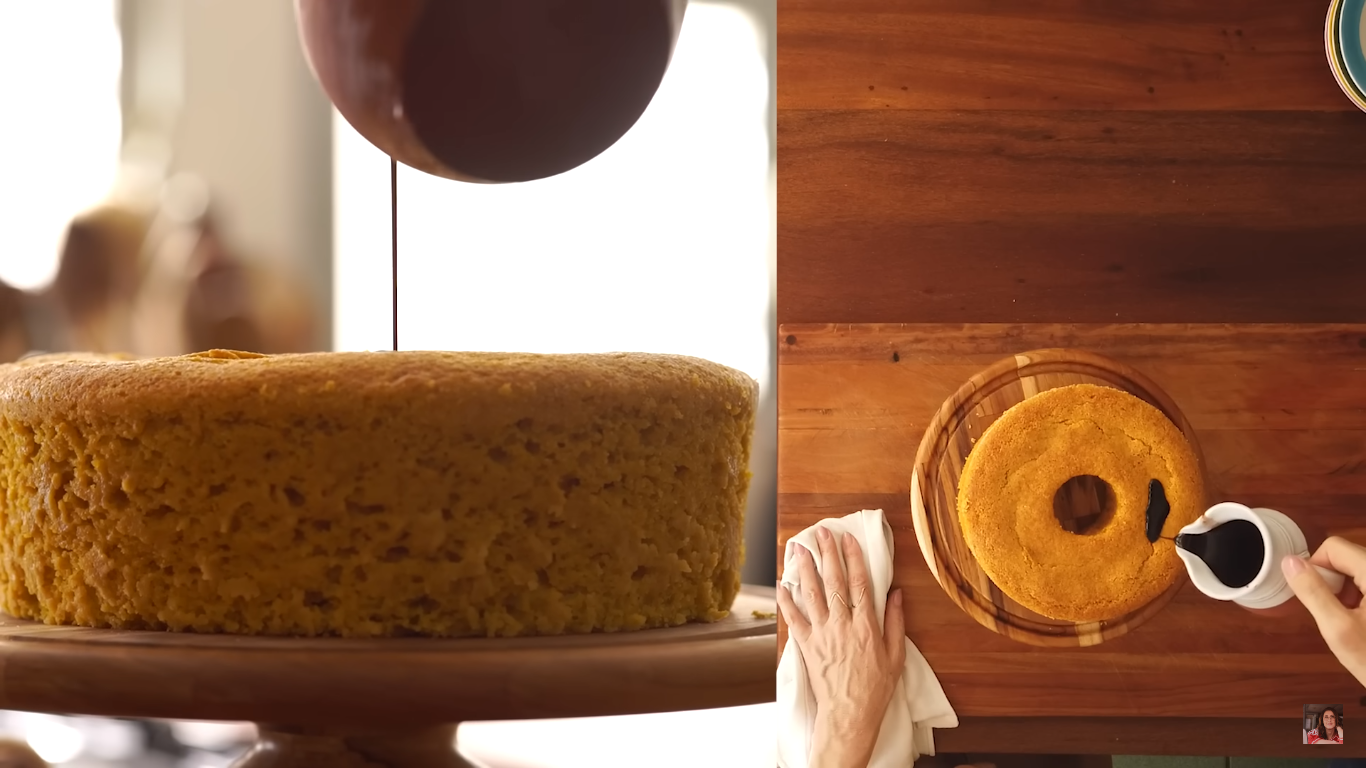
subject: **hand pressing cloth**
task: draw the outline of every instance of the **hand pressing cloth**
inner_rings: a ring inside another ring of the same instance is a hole
[[[931,668],[912,642],[906,638],[906,664],[881,725],[869,768],[910,768],[920,755],[935,755],[932,728],[955,728],[959,722]],[[856,537],[866,559],[871,585],[863,599],[871,599],[881,628],[893,571],[893,535],[881,510],[865,510],[840,518],[825,519],[788,540],[781,584],[788,587],[801,614],[809,618],[795,561],[796,547],[806,548],[812,556],[818,573],[823,576],[826,570],[816,538],[817,527],[826,527],[838,541],[842,532]],[[780,768],[812,768],[809,763],[811,742],[815,727],[816,703],[800,652],[794,640],[789,636],[777,670],[777,702],[779,710],[778,756]],[[859,600],[857,594],[844,599]]]

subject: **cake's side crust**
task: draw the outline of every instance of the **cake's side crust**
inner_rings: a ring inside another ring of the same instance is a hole
[[[642,355],[545,356],[444,353],[354,353],[263,357],[220,352],[150,361],[40,358],[0,368],[0,606],[13,615],[56,623],[265,634],[496,636],[624,630],[722,618],[738,591],[743,518],[757,387],[751,378],[725,367],[689,358]]]
[[[1127,392],[1086,384],[1046,390],[1010,408],[987,429],[968,456],[959,483],[958,514],[966,542],[984,571],[1008,596],[1033,611],[1058,620],[1091,621],[1118,617],[1149,603],[1169,587],[1182,568],[1171,541],[1163,539],[1151,544],[1144,533],[1149,480],[1161,481],[1172,507],[1161,534],[1169,538],[1203,513],[1205,497],[1198,461],[1186,438],[1159,410]],[[1098,476],[1110,486],[1116,499],[1111,519],[1080,535],[1063,530],[1053,511],[1053,496],[1068,479],[1084,475]]]

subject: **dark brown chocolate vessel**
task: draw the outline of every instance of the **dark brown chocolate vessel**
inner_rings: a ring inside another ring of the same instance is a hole
[[[559,175],[594,158],[620,139],[638,120],[656,93],[670,60],[688,0],[295,0],[303,46],[315,74],[337,109],[359,133],[399,162],[437,176],[471,182],[519,182]]]

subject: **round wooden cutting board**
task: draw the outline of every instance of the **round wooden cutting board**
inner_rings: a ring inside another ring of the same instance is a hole
[[[0,615],[0,665],[4,671],[0,708],[54,713],[173,719],[253,721],[261,725],[261,740],[238,768],[471,766],[452,749],[458,721],[580,717],[676,711],[756,704],[774,700],[772,664],[776,654],[776,590],[745,586],[727,618],[715,623],[622,633],[515,639],[309,639],[109,630],[44,625]]]
[[[958,478],[974,443],[999,416],[1014,405],[1042,391],[1075,384],[1088,383],[1116,388],[1137,396],[1161,410],[1187,436],[1204,471],[1204,462],[1194,432],[1178,408],[1162,390],[1138,371],[1108,358],[1075,350],[1049,349],[1027,352],[1004,359],[969,379],[941,407],[933,418],[918,449],[911,484],[911,512],[920,548],[933,575],[952,600],[983,626],[1018,641],[1039,646],[1072,647],[1095,645],[1126,633],[1160,610],[1186,580],[1184,576],[1149,604],[1126,615],[1105,621],[1079,623],[1050,619],[1021,606],[1002,592],[981,569],[965,542],[957,515]]]

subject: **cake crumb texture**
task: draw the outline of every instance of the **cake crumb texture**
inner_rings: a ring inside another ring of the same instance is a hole
[[[1186,437],[1159,409],[1127,392],[1090,383],[1048,389],[1011,407],[988,427],[969,453],[958,485],[958,514],[964,537],[977,562],[1002,592],[1026,608],[1049,618],[1076,622],[1114,619],[1146,605],[1167,589],[1183,570],[1171,540],[1147,541],[1146,514],[1150,479],[1161,481],[1172,508],[1160,535],[1170,538],[1205,512],[1205,492],[1198,460]],[[1081,534],[1064,530],[1053,509],[1054,493],[1072,478],[1087,475],[1098,477],[1110,487],[1114,509]]]
[[[86,355],[41,356],[0,367],[0,607],[15,617],[91,627],[310,636],[519,636],[630,630],[723,619],[739,589],[743,523],[757,384],[745,374],[704,360],[659,354],[553,355],[433,352],[324,353],[272,356],[218,350],[182,357],[142,360]]]

